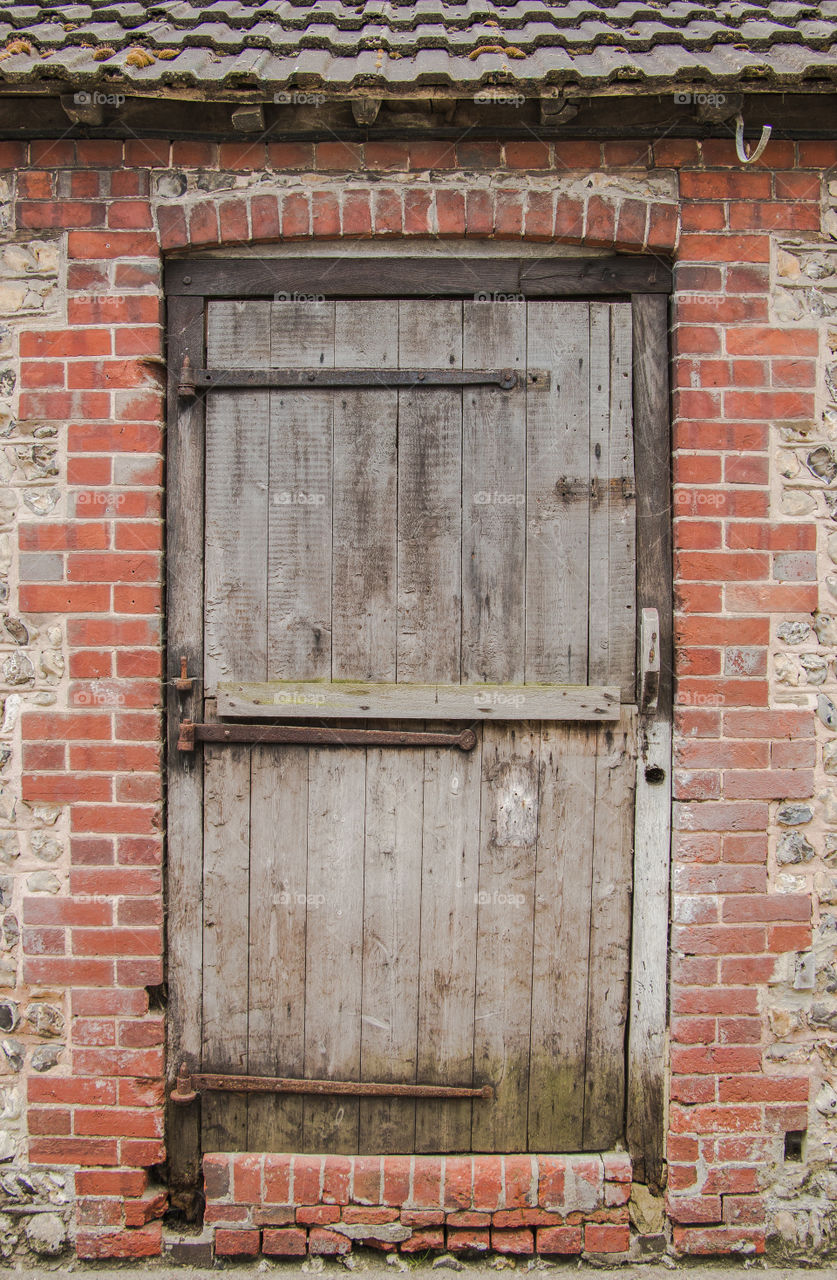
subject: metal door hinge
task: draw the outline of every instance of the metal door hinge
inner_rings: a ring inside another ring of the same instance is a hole
[[[514,370],[390,369],[351,368],[337,369],[257,369],[193,368],[187,354],[183,361],[178,389],[181,398],[194,398],[199,389],[265,388],[282,389],[403,389],[443,387],[493,386],[508,392],[524,385],[536,389],[548,389],[550,382],[549,371],[540,369],[520,372]]]
[[[468,1087],[312,1079],[242,1076],[226,1074],[190,1073],[184,1063],[179,1069],[176,1083],[169,1096],[172,1102],[183,1105],[191,1104],[200,1093],[214,1091],[241,1093],[259,1093],[427,1098],[432,1099],[461,1099],[465,1098],[490,1099],[494,1097],[493,1086]]]

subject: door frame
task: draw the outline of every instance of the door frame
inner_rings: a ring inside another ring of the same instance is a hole
[[[533,257],[425,258],[405,250],[404,257],[209,257],[172,259],[164,269],[167,304],[166,623],[167,782],[166,967],[168,990],[166,1089],[173,1087],[180,1062],[199,1069],[202,980],[201,904],[202,863],[193,857],[202,840],[203,788],[202,755],[177,750],[178,721],[193,712],[191,694],[176,690],[183,655],[196,690],[203,679],[204,399],[178,397],[178,387],[185,354],[196,368],[205,364],[205,310],[209,298],[270,298],[276,291],[350,298],[514,296],[550,300],[595,298],[631,302],[633,323],[633,396],[637,538],[637,619],[650,607],[659,614],[660,682],[656,710],[640,714],[635,815],[630,988],[626,1053],[626,1136],[635,1178],[658,1191],[664,1179],[671,799],[673,604],[670,405],[668,333],[672,267],[657,256]],[[198,1108],[167,1105],[169,1180],[173,1206],[192,1215],[200,1179],[200,1132]]]

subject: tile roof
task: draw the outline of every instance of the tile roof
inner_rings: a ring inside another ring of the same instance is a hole
[[[720,0],[717,4],[689,0],[371,0],[357,4],[333,0],[74,0],[39,3],[0,2],[0,88],[36,83],[57,88],[124,83],[133,89],[273,90],[292,86],[340,91],[364,87],[394,93],[429,86],[474,88],[492,82],[514,83],[535,92],[545,86],[577,85],[589,91],[620,84],[658,88],[685,81],[731,84],[739,80],[755,88],[794,86],[804,89],[806,80],[837,80],[837,0],[809,4],[793,0]]]

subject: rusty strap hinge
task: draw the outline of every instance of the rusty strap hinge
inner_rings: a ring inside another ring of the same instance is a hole
[[[199,389],[264,388],[283,389],[314,389],[323,388],[388,389],[434,387],[494,386],[509,391],[524,385],[536,389],[549,388],[549,373],[545,370],[530,370],[524,374],[511,369],[493,370],[329,368],[303,369],[251,369],[193,368],[187,354],[183,361],[178,391],[181,398],[193,398]]]
[[[182,720],[179,727],[178,750],[186,752],[194,751],[197,741],[225,744],[296,744],[341,747],[455,747],[469,752],[476,744],[476,734],[469,728],[456,733],[339,728],[330,728],[321,726],[201,723]]]
[[[184,1105],[193,1102],[199,1093],[210,1091],[219,1091],[241,1093],[265,1093],[425,1098],[433,1099],[448,1098],[456,1099],[469,1098],[491,1099],[495,1095],[492,1086],[472,1087],[453,1087],[449,1086],[263,1077],[202,1073],[190,1073],[185,1065],[180,1066],[175,1087],[170,1092],[170,1101]]]

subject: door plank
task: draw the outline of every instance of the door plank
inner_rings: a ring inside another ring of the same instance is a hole
[[[308,831],[308,859],[305,997],[305,1078],[360,1079],[360,1028],[362,965],[364,838],[366,753],[361,749],[309,750]],[[303,1108],[303,1151],[355,1153],[358,1140],[358,1099],[305,1097]]]
[[[248,974],[249,980],[248,1074],[300,1078],[304,1076],[305,948],[307,881],[308,752],[306,747],[256,747],[252,749],[251,780],[250,881]],[[248,1150],[297,1150],[302,1140],[302,1097],[254,1095],[248,1099],[247,1138]]]
[[[610,511],[610,413],[611,393],[610,308],[607,303],[594,303],[590,305],[589,424],[588,450],[589,454],[590,499],[589,504],[588,679],[592,681],[610,670],[611,661],[609,654],[612,574],[609,557]]]
[[[637,611],[636,492],[634,464],[632,393],[632,319],[630,303],[611,304],[611,343],[610,472],[612,478],[609,547],[612,589],[609,602],[610,664],[606,682],[620,685],[622,702],[631,703],[635,700]]]
[[[422,872],[423,778],[423,751],[378,749],[367,751],[361,1033],[361,1080],[389,1082],[416,1082],[417,1011]],[[414,1149],[416,1104],[412,1099],[360,1099],[359,1112],[359,1151],[364,1152],[408,1152]]]
[[[221,716],[276,719],[310,718],[312,714],[330,718],[368,718],[490,720],[548,719],[553,720],[618,720],[620,711],[618,687],[473,683],[425,685],[346,680],[333,682],[224,683],[218,687],[218,710]]]
[[[178,726],[183,713],[199,715],[202,704],[194,696],[184,705],[172,682],[179,672],[181,654],[187,657],[188,671],[203,682],[204,448],[204,408],[200,400],[182,400],[177,393],[176,379],[187,351],[195,364],[204,364],[204,300],[179,298],[169,301],[168,380],[167,605],[167,863],[166,872],[168,1005],[166,1071],[168,1085],[172,1086],[181,1063],[196,1071],[201,1061],[202,963],[203,761],[199,758],[188,760],[177,750]],[[169,1185],[172,1206],[194,1219],[200,1182],[200,1122],[198,1108],[169,1103],[166,1110],[166,1133],[169,1157]]]
[[[398,589],[397,680],[410,683],[459,679],[461,616],[461,502],[462,392],[439,388],[429,395],[421,391],[398,392]],[[399,305],[399,364],[403,367],[462,367],[462,305],[457,302],[400,301]]]
[[[467,754],[426,749],[424,769],[424,824],[420,942],[418,1046],[418,1078],[420,1082],[470,1086],[473,1076],[477,902],[480,848],[481,732],[475,750]],[[416,1110],[416,1151],[468,1151],[471,1137],[471,1102],[448,1100],[440,1102],[423,1101]]]
[[[549,388],[527,391],[526,679],[531,682],[546,680],[588,684],[587,658],[588,634],[589,388],[590,345],[589,304],[582,302],[532,302],[528,303],[527,352],[528,365],[550,370]]]
[[[206,436],[205,693],[212,697],[219,678],[264,679],[267,673],[267,573],[269,392],[239,391],[215,393],[207,399]],[[270,363],[269,303],[214,302],[209,305],[207,325],[207,359],[237,367],[264,367]]]
[[[267,662],[269,678],[319,679],[331,676],[332,476],[333,395],[327,391],[271,392],[268,527],[268,625]],[[334,306],[333,302],[273,302],[271,310],[271,364],[282,367],[334,367]]]
[[[247,1075],[248,1045],[248,1009],[247,964],[249,923],[247,886],[249,870],[250,808],[250,749],[246,747],[206,747],[205,751],[203,1020],[202,1070]],[[201,1101],[203,1151],[244,1150],[247,1142],[247,1104],[244,1096],[208,1093]]]
[[[509,393],[487,388],[469,388],[463,394],[462,679],[467,681],[522,682],[524,678],[525,599],[524,574],[526,516],[525,503],[526,393],[523,387]],[[524,303],[467,302],[463,306],[463,367],[467,369],[486,367],[523,368],[526,360],[526,315]]]
[[[391,680],[395,679],[397,571],[397,391],[377,389],[370,391],[338,391],[334,399],[334,473],[332,607],[332,679]],[[397,367],[397,302],[338,302],[335,306],[335,365],[371,368]]]
[[[534,1151],[577,1151],[582,1147],[587,1011],[587,980],[596,783],[597,728],[543,724],[541,732],[540,763],[540,798],[534,922],[531,1065],[528,1119],[528,1149]]]
[[[495,1087],[495,1100],[473,1105],[472,1144],[473,1151],[526,1151],[526,1142],[532,984],[533,901],[539,806],[539,725],[524,724],[483,726],[480,851],[478,898],[474,1055],[475,1085],[490,1084]]]
[[[636,541],[631,392],[631,316],[628,304],[595,304],[591,305],[591,412],[590,469],[592,494],[590,508],[590,612],[589,681],[619,684],[623,703],[634,701],[635,691],[636,615]]]
[[[621,725],[600,729],[596,763],[595,834],[592,881],[583,1150],[602,1150],[611,1145],[624,1134],[625,1070],[625,1035],[628,989],[634,799],[636,767],[636,710],[632,707],[624,709]]]

